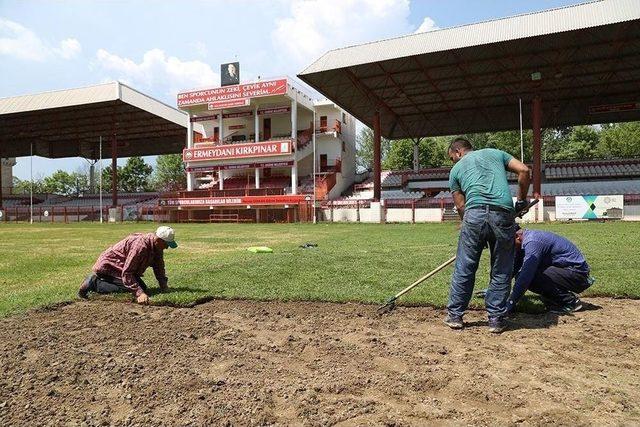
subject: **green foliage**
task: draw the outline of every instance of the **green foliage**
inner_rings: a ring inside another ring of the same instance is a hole
[[[365,126],[356,137],[356,164],[359,169],[372,170],[373,168],[373,130]],[[384,163],[390,148],[390,141],[382,137],[381,142],[381,162]]]
[[[158,156],[153,178],[153,186],[158,191],[174,191],[186,189],[186,176],[182,155],[178,154],[168,155]]]
[[[578,160],[635,157],[640,156],[640,122],[618,123],[598,126],[568,126],[542,130],[542,156],[544,161],[573,161]],[[494,148],[508,152],[517,158],[521,158],[520,131],[503,131],[499,132],[460,135],[469,139],[475,149]],[[455,136],[432,138],[421,138],[419,145],[420,168],[436,167],[449,164],[446,151],[449,143]],[[386,142],[383,158],[384,169],[404,170],[413,168],[413,142],[409,139]],[[372,130],[365,128],[359,137],[358,161],[361,166],[371,165],[372,156]],[[524,162],[532,162],[533,140],[532,130],[528,129],[523,131]]]
[[[381,303],[455,254],[459,232],[454,223],[437,224],[229,224],[174,224],[180,247],[164,252],[171,293],[159,294],[151,269],[147,273],[147,283],[151,286],[151,303],[187,304],[206,296],[268,300],[313,300],[342,302],[351,301]],[[2,223],[0,246],[0,282],[2,286],[0,316],[51,303],[73,300],[80,282],[89,272],[100,252],[130,233],[154,231],[156,224],[26,224]],[[530,226],[556,232],[575,242],[585,255],[598,282],[585,294],[598,295],[640,297],[640,253],[637,249],[637,225],[629,222],[604,223],[546,224]],[[399,303],[445,305],[452,271],[450,266],[401,299]],[[476,287],[485,288],[488,281],[490,266],[488,251],[484,251],[476,279]],[[275,253],[255,255],[245,250],[251,246],[270,246]],[[319,244],[315,250],[304,250],[297,247],[309,241]],[[482,307],[482,299],[472,299],[473,307]]]
[[[614,157],[618,158],[623,157],[631,157],[640,156],[640,122],[629,122],[619,124],[603,125],[599,136],[599,140],[596,151],[597,155],[603,158]]]
[[[42,185],[43,192],[68,196],[76,196],[89,190],[89,179],[87,175],[81,172],[77,172],[69,173],[62,170],[58,170],[43,180]]]
[[[118,187],[118,191],[129,192],[138,192],[153,191],[151,179],[153,168],[145,163],[144,159],[140,157],[130,157],[127,161],[124,167],[117,166]],[[103,169],[103,185],[104,191],[111,191],[112,185],[112,168],[109,166]]]
[[[448,141],[443,138],[421,138],[418,140],[419,156],[418,156],[420,168],[430,168],[439,167],[445,164],[448,160],[446,153],[448,146]],[[409,139],[400,139],[391,141],[389,150],[383,164],[383,169],[400,170],[413,169],[414,141]]]

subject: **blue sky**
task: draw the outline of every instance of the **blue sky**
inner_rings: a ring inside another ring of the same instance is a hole
[[[536,2],[519,0],[325,0],[99,1],[58,1],[0,0],[0,97],[89,85],[111,80],[120,80],[171,105],[175,105],[175,94],[182,89],[219,84],[219,64],[231,60],[240,60],[242,80],[264,77],[296,74],[327,50],[348,45],[438,28],[442,28],[578,3],[574,0],[540,0]],[[35,158],[34,175],[46,176],[57,169],[73,171],[86,166],[86,161],[79,159],[54,160]],[[29,158],[19,158],[13,173],[21,179],[29,178]]]

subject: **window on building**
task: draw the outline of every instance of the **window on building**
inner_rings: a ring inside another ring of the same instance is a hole
[[[322,131],[326,131],[327,125],[327,116],[321,116],[320,119],[320,127]]]
[[[346,152],[346,144],[343,140],[342,142],[342,151],[345,152]]]
[[[342,112],[342,121],[345,125],[347,123],[346,114],[345,112]]]

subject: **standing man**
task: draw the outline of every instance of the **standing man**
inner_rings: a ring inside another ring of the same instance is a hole
[[[527,289],[541,296],[550,311],[560,314],[570,313],[582,309],[582,304],[577,294],[581,293],[592,285],[595,280],[590,275],[590,268],[580,250],[568,239],[550,232],[539,230],[518,229],[515,236],[516,260],[514,270],[516,274],[516,279],[512,293],[508,300],[507,312],[512,312]]]
[[[450,172],[449,184],[458,213],[463,222],[458,243],[456,263],[451,283],[448,306],[448,314],[444,322],[453,329],[461,329],[463,325],[463,316],[472,295],[476,273],[483,248],[489,246],[491,254],[491,276],[485,300],[490,332],[501,333],[506,327],[505,314],[513,269],[515,249],[514,238],[516,229],[515,212],[523,210],[528,205],[527,196],[530,180],[528,167],[504,151],[489,148],[474,151],[470,142],[463,138],[456,138],[449,144],[448,155],[454,164]],[[516,204],[514,208],[507,178],[507,170],[517,174],[519,187]]]
[[[165,273],[163,251],[169,247],[176,248],[175,233],[171,227],[159,226],[155,233],[136,233],[129,236],[109,248],[101,254],[93,267],[93,273],[84,280],[78,292],[78,296],[83,299],[87,299],[89,292],[105,293],[128,292],[132,293],[139,304],[146,304],[150,301],[147,292],[147,287],[142,278],[143,274],[148,267],[152,267],[156,278],[162,291],[166,291],[168,287],[168,279]]]

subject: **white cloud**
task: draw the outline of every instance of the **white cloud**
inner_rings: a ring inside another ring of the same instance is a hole
[[[96,60],[93,65],[119,80],[142,90],[148,90],[162,94],[162,97],[170,101],[175,101],[175,96],[180,90],[215,85],[219,85],[220,79],[219,74],[214,72],[208,64],[200,61],[183,61],[176,57],[168,56],[161,49],[153,49],[146,52],[143,56],[142,61],[138,63],[129,58],[122,57],[99,48],[96,55]]]
[[[32,61],[43,61],[55,57],[66,59],[70,59],[78,55],[81,51],[81,44],[77,39],[69,38],[62,41],[55,47],[48,42],[43,40],[34,32],[18,23],[6,19],[0,18],[0,54],[12,56],[20,59]]]
[[[77,39],[73,38],[69,38],[60,42],[60,47],[54,49],[54,52],[64,59],[69,59],[74,57],[78,55],[81,51],[81,44]]]
[[[422,23],[415,32],[416,33],[420,33],[432,31],[439,29],[440,28],[436,25],[434,20],[427,16],[428,17],[425,17]]]
[[[307,65],[328,50],[344,46],[412,33],[414,28],[409,22],[409,0],[291,0],[289,17],[277,21],[272,36],[275,50],[281,54],[283,60],[294,61],[297,66]]]

